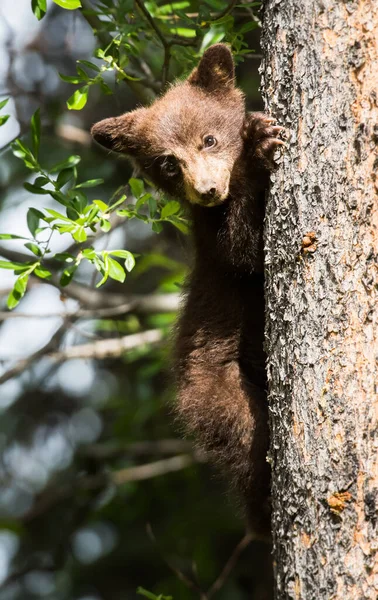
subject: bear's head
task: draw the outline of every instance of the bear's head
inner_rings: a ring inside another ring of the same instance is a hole
[[[242,131],[245,115],[245,106],[243,94],[235,85],[234,62],[229,48],[223,44],[216,44],[205,52],[198,66],[184,82],[177,83],[149,107],[141,108],[114,118],[108,118],[94,125],[91,132],[94,139],[106,148],[129,156],[142,172],[160,188],[174,197],[205,206],[213,206],[223,203],[229,196],[230,179],[235,164],[243,150]]]

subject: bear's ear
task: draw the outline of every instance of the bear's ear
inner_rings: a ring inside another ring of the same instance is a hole
[[[114,118],[107,118],[95,124],[91,130],[91,134],[94,140],[98,143],[111,151],[127,154],[132,154],[137,151],[140,145],[139,137],[136,130],[136,126],[138,121],[138,113],[143,109],[139,109]]]
[[[226,89],[232,89],[235,85],[235,75],[233,58],[229,47],[224,44],[215,44],[206,50],[197,68],[191,74],[188,79],[189,83],[198,86],[207,91],[220,91]]]

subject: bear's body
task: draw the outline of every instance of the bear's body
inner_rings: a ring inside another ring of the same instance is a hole
[[[188,430],[194,433],[211,458],[226,468],[245,498],[251,527],[257,532],[267,529],[267,513],[264,509],[269,492],[269,471],[266,459],[269,438],[266,398],[265,358],[263,349],[264,311],[262,232],[264,197],[273,150],[282,143],[277,137],[281,128],[274,126],[271,118],[259,113],[246,113],[243,95],[235,86],[233,59],[227,47],[218,43],[206,52],[198,66],[185,82],[178,83],[148,108],[142,108],[117,118],[107,119],[95,125],[92,130],[94,138],[108,148],[127,154],[155,184],[187,205],[193,220],[194,266],[187,284],[187,297],[179,320],[176,341],[176,365],[178,397],[177,410]]]

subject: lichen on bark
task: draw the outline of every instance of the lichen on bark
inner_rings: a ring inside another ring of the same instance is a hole
[[[274,555],[276,570],[276,597],[308,600],[359,599],[376,600],[378,593],[378,307],[378,5],[376,0],[268,0],[264,1],[262,87],[267,109],[288,131],[287,147],[273,176],[266,214],[266,330],[270,403]]]

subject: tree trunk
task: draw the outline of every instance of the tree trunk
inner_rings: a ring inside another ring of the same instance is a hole
[[[273,174],[266,219],[267,327],[268,376],[270,381],[271,445],[274,553],[276,576],[276,597],[309,600],[376,600],[378,596],[378,377],[376,367],[378,355],[378,195],[378,0],[265,0],[263,42],[265,56],[262,69],[264,95],[268,111],[288,130],[289,139],[278,170]]]

